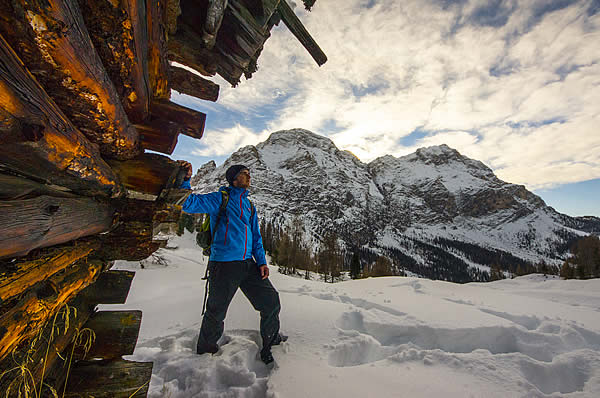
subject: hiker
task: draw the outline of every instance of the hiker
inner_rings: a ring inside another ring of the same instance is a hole
[[[281,343],[283,337],[279,334],[280,325],[279,321],[280,303],[278,293],[269,280],[269,274],[256,211],[247,197],[251,179],[249,169],[243,165],[233,165],[226,170],[226,179],[229,185],[209,194],[190,194],[183,204],[183,211],[189,213],[209,213],[212,238],[208,267],[208,296],[197,345],[197,354],[216,353],[219,348],[217,342],[223,333],[225,316],[229,305],[239,287],[255,309],[260,312],[260,330],[263,346],[260,355],[262,361],[267,364],[273,362],[271,346]],[[181,166],[188,170],[181,187],[191,189],[189,180],[192,173],[192,166],[188,162],[180,161]],[[218,217],[224,199],[227,200],[222,216]],[[227,191],[228,201],[225,195],[220,191]]]

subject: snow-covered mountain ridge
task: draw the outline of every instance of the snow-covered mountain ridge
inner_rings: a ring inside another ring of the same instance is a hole
[[[277,225],[290,225],[293,219],[300,219],[303,225],[305,242],[316,251],[325,231],[335,231],[346,249],[366,247],[392,258],[398,266],[436,278],[463,281],[478,278],[476,269],[486,270],[494,262],[507,269],[519,262],[548,262],[557,265],[563,260],[569,239],[598,229],[598,220],[571,217],[557,212],[523,186],[502,181],[482,162],[468,158],[446,145],[418,149],[415,153],[397,158],[388,154],[365,164],[348,151],[339,150],[330,139],[302,129],[276,131],[265,141],[255,146],[246,146],[237,151],[218,168],[213,161],[203,165],[191,181],[196,192],[211,192],[223,184],[225,171],[231,164],[243,164],[250,168],[252,176],[251,196],[261,217]],[[442,271],[430,276],[427,270],[434,266],[458,268],[446,274]]]

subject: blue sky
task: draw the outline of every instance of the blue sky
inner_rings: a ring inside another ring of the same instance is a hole
[[[259,69],[252,78],[233,89],[219,77],[212,79],[222,87],[218,103],[197,100],[174,93],[172,100],[207,113],[207,124],[203,140],[194,140],[181,136],[173,157],[188,159],[197,167],[211,159],[220,163],[241,146],[258,144],[276,130],[300,127],[331,138],[339,148],[350,150],[365,163],[385,154],[403,156],[423,146],[446,144],[467,156],[485,162],[502,180],[524,185],[558,210],[571,215],[600,215],[600,5],[600,0],[404,0],[319,0],[309,14],[297,6],[296,12],[330,60],[320,69],[282,23],[274,29],[258,62]]]

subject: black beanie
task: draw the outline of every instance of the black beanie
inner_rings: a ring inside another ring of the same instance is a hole
[[[225,176],[230,185],[233,185],[233,182],[237,177],[242,170],[245,170],[249,169],[245,166],[243,165],[231,165],[227,170]]]

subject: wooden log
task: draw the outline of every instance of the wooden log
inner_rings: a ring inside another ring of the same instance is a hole
[[[147,0],[147,12],[148,44],[148,66],[150,90],[154,99],[166,99],[170,98],[170,92],[168,84],[168,69],[169,65],[167,56],[168,52],[166,26],[166,1],[152,0]]]
[[[108,231],[112,224],[115,210],[113,205],[99,202],[90,198],[61,198],[46,196],[42,196],[37,198],[18,201],[0,201],[0,223],[3,227],[0,233],[0,258],[19,256],[24,255],[36,248],[46,247],[70,241],[82,237]]]
[[[103,155],[123,159],[131,158],[140,153],[137,132],[128,120],[115,88],[93,46],[76,1],[49,0],[45,1],[13,0],[0,0],[0,32],[40,83],[75,125],[93,142],[99,145]]]
[[[90,262],[86,263],[78,263],[52,276],[28,290],[26,294],[14,305],[7,311],[0,316],[0,360],[4,359],[8,354],[22,342],[33,338],[54,314],[66,303],[74,297],[83,289],[95,280],[102,268],[102,263]]]
[[[215,76],[217,69],[218,55],[204,47],[204,43],[201,36],[195,32],[185,24],[178,24],[177,31],[174,35],[169,37],[168,46],[168,56],[169,60],[176,62],[191,68],[206,76]]]
[[[120,196],[123,191],[114,173],[101,157],[97,147],[88,141],[68,119],[29,72],[6,41],[0,35],[0,119],[0,143],[2,147],[2,156],[0,160],[0,167],[42,181],[47,181],[58,186],[62,186],[85,195]],[[2,190],[8,188],[3,184]]]
[[[149,110],[149,102],[150,92],[148,78],[148,32],[146,20],[146,11],[145,0],[129,0],[117,2],[109,0],[78,0],[88,30],[95,48],[100,56],[109,76],[116,88],[126,113],[130,120],[134,123],[141,123],[147,118]]]
[[[108,234],[101,236],[102,247],[94,254],[104,260],[118,260],[139,261],[146,258],[160,248],[165,246],[167,241],[154,241],[154,228],[152,222],[127,222],[120,225]]]
[[[281,0],[278,6],[278,10],[284,23],[292,33],[296,37],[317,63],[320,67],[327,61],[327,57],[303,25],[292,9],[289,5],[286,0]]]
[[[113,359],[121,358],[124,355],[132,355],[137,342],[142,316],[142,311],[100,311],[93,314],[83,327],[93,330],[96,338],[90,349],[87,353],[82,353],[81,350],[77,350],[78,358],[94,359],[92,358]]]
[[[269,32],[271,27],[267,28],[269,22],[271,18],[275,13],[280,0],[252,0],[248,1],[244,1],[249,10],[260,25],[266,28]]]
[[[181,133],[194,138],[199,139],[202,137],[204,130],[206,118],[206,114],[190,109],[167,100],[157,100],[152,102],[151,109],[151,113],[153,117],[166,120],[176,120],[181,126],[185,126]]]
[[[153,118],[143,125],[135,125],[140,134],[141,146],[145,149],[167,154],[172,154],[177,144],[179,134],[184,128],[184,127],[176,123],[158,118]]]
[[[170,76],[169,80],[171,88],[181,93],[202,99],[215,102],[218,98],[219,92],[219,85],[209,80],[205,79],[200,76],[181,68],[171,66],[169,70]]]
[[[5,200],[27,199],[43,195],[62,197],[77,197],[77,196],[64,188],[40,183],[35,181],[13,175],[9,175],[0,173],[0,201]]]
[[[181,168],[179,164],[165,156],[156,154],[145,153],[135,159],[123,161],[110,160],[109,163],[124,185],[127,189],[138,192],[158,196],[163,189],[167,189],[172,187]]]
[[[99,247],[99,242],[88,241],[90,242],[78,242],[74,244],[60,247],[54,247],[43,251],[32,258],[27,258],[6,264],[0,267],[0,304],[5,301],[22,293],[29,288],[55,274],[87,256]]]
[[[81,292],[80,296],[87,302],[97,304],[125,304],[135,272],[127,271],[117,271],[109,270],[101,273],[95,283],[89,286]]]
[[[228,2],[228,0],[208,0],[208,5],[207,14],[204,26],[202,38],[207,49],[212,49],[215,44],[217,35],[223,19]]]
[[[79,398],[84,397],[107,398],[137,398],[146,397],[152,372],[153,363],[149,362],[145,363],[122,360],[104,360],[102,361],[80,361],[73,367],[70,375],[65,397]]]
[[[303,0],[303,2],[305,6],[306,10],[311,11],[311,9],[316,1],[317,0]]]
[[[54,380],[55,376],[66,372],[66,368],[58,355],[65,350],[72,340],[76,331],[81,328],[93,312],[93,307],[76,298],[68,302],[69,314],[69,321],[67,325],[64,318],[67,306],[61,307],[48,321],[34,340],[24,341],[4,360],[0,362],[0,373],[14,368],[15,363],[26,363],[34,380],[40,381],[44,376],[44,384],[55,387],[60,385]],[[13,371],[0,380],[0,391],[6,391],[15,374]],[[40,396],[51,396],[49,389],[45,388]]]

